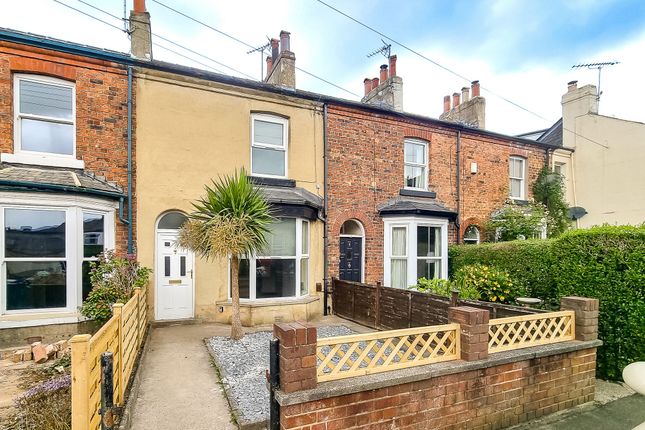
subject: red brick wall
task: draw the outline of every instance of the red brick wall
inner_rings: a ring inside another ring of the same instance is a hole
[[[430,379],[281,407],[280,416],[282,429],[315,430],[358,429],[435,429],[466,428],[472,430],[502,428],[594,400],[596,348],[579,351],[505,364],[483,369],[436,377]]]
[[[13,138],[13,73],[37,74],[50,76],[75,82],[76,86],[76,146],[77,158],[84,160],[85,169],[116,183],[127,192],[127,71],[115,64],[6,42],[0,42],[0,152],[12,154],[14,145]],[[125,253],[127,249],[127,227],[119,222],[117,217],[115,242],[118,253]],[[135,164],[133,159],[133,178],[136,172]],[[133,157],[135,152],[133,139]],[[132,208],[136,208],[135,201]]]
[[[353,218],[359,220],[365,228],[365,282],[372,283],[383,280],[383,221],[376,210],[377,206],[397,196],[404,183],[404,137],[415,137],[429,141],[429,189],[436,192],[438,202],[455,211],[457,207],[456,166],[456,131],[451,129],[403,118],[399,116],[383,114],[341,106],[330,106],[328,110],[328,213],[329,261],[330,276],[338,276],[339,252],[339,230],[344,221]],[[534,181],[545,162],[545,149],[463,131],[461,138],[461,235],[468,225],[484,223],[493,211],[501,207],[508,197],[508,157],[513,154],[527,157],[529,184]],[[449,242],[457,242],[457,229],[452,223],[449,232]],[[478,162],[478,174],[470,175],[470,161]]]

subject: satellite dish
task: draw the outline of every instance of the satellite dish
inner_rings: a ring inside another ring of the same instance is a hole
[[[568,215],[570,219],[575,220],[582,218],[582,217],[588,213],[583,207],[570,207],[568,210]]]

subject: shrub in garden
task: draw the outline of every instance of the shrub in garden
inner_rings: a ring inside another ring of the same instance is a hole
[[[106,251],[99,256],[99,260],[91,263],[90,280],[93,287],[83,305],[80,312],[85,316],[103,323],[112,317],[112,304],[117,303],[126,303],[136,287],[143,287],[148,282],[151,270],[139,265],[134,256],[122,257],[117,257],[113,251]]]
[[[453,290],[459,290],[459,297],[462,299],[476,300],[480,298],[479,292],[476,288],[468,286],[459,286],[449,280],[441,279],[427,279],[423,277],[418,279],[416,286],[410,287],[420,292],[430,293],[443,296],[450,297]]]
[[[71,430],[71,375],[63,375],[37,384],[14,400],[17,412],[15,419],[15,428],[21,430]]]
[[[545,206],[540,203],[532,203],[528,205],[507,204],[493,215],[486,225],[486,230],[494,237],[489,237],[488,240],[509,241],[520,239],[528,239],[540,237],[548,216]]]
[[[492,267],[480,264],[475,264],[461,268],[455,275],[453,280],[460,290],[477,290],[482,300],[501,303],[509,303],[522,294],[515,288],[508,273],[505,271]]]

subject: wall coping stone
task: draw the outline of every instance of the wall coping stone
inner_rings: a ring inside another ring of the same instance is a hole
[[[320,383],[313,389],[294,392],[287,394],[280,390],[275,392],[276,399],[281,406],[285,406],[303,403],[387,387],[425,380],[446,375],[465,372],[493,367],[505,364],[599,347],[603,344],[599,339],[590,341],[570,341],[490,354],[486,359],[474,361],[457,360],[373,374],[359,377],[355,377]]]

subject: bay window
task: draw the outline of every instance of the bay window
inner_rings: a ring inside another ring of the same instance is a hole
[[[447,279],[447,231],[448,223],[447,219],[418,217],[399,218],[385,219],[385,254],[384,279],[387,285],[396,288],[406,288],[417,283],[418,279],[422,277],[429,279],[441,278]]]
[[[309,255],[309,222],[303,219],[291,218],[280,218],[270,226],[271,231],[267,236],[268,246],[260,254],[248,259],[240,259],[239,276],[240,299],[264,299],[298,297],[308,295]]]
[[[110,203],[94,202],[90,199],[27,197],[14,197],[2,200],[8,203],[0,203],[0,223],[2,227],[0,234],[0,314],[67,311],[75,312],[91,288],[89,280],[89,264],[107,247],[114,247],[114,209]],[[63,205],[66,200],[75,201],[68,205]]]

